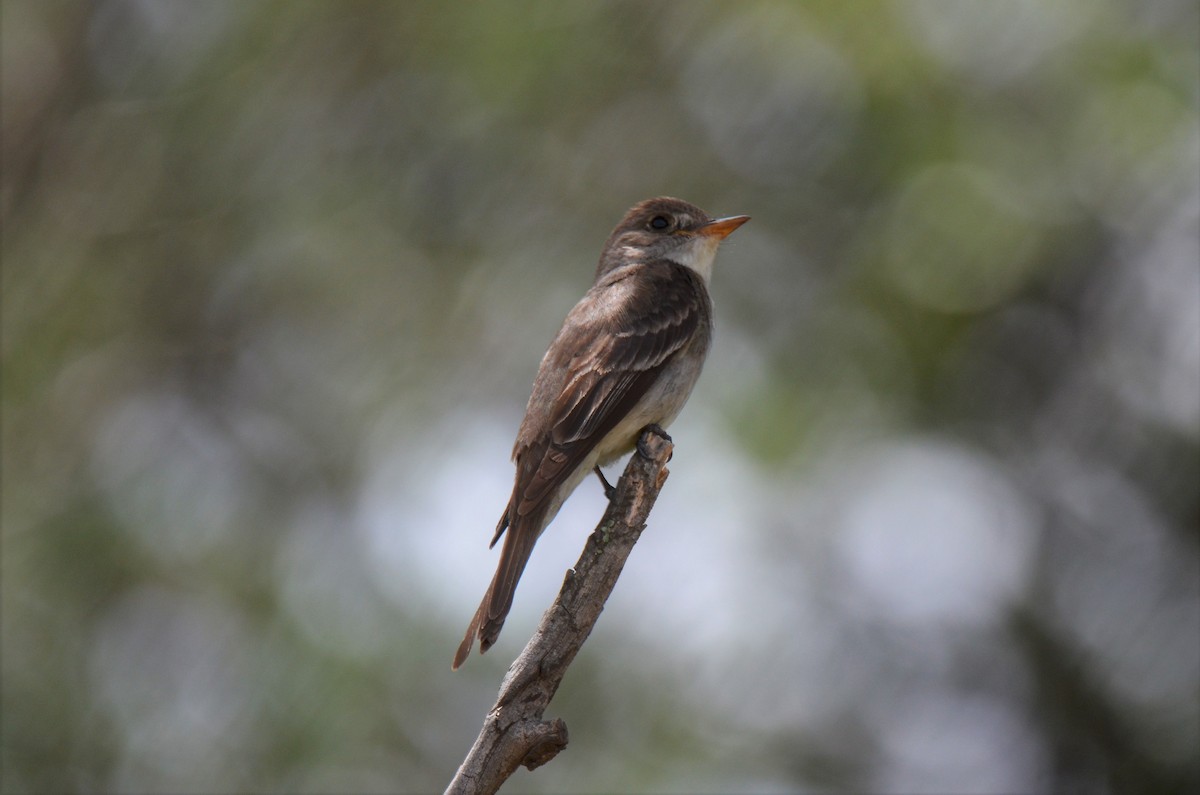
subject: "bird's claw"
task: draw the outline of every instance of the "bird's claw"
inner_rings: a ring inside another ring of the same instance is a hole
[[[673,443],[672,437],[660,426],[656,424],[650,424],[643,429],[643,433],[639,435],[637,443],[637,449],[639,454],[648,459],[654,458],[651,452],[647,449],[643,440],[644,434],[648,432],[655,434],[668,443]],[[669,462],[673,456],[673,448],[667,457]]]

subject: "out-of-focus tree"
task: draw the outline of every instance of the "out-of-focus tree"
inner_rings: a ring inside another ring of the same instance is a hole
[[[570,751],[512,786],[531,791],[1191,792],[1200,789],[1200,60],[1200,10],[1187,0],[1034,3],[452,3],[10,2],[0,5],[2,295],[2,786],[6,792],[432,791],[448,782],[512,658],[603,508],[598,489],[582,489],[541,541],[501,645],[452,676],[448,660],[495,563],[485,546],[511,481],[506,456],[541,351],[588,281],[605,234],[633,201],[663,193],[755,219],[724,246],[715,277],[717,344],[695,397],[675,427],[674,475],[598,629],[554,703],[573,728]]]

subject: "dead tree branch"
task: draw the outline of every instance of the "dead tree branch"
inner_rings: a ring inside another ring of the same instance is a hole
[[[645,523],[668,474],[666,466],[673,448],[670,439],[648,429],[642,435],[638,452],[631,457],[603,519],[591,535],[574,569],[568,571],[558,597],[544,615],[534,635],[510,668],[502,684],[496,702],[485,719],[479,735],[446,791],[446,795],[492,795],[521,764],[531,770],[549,761],[568,744],[567,727],[561,719],[543,720],[542,716],[571,663],[594,626]]]

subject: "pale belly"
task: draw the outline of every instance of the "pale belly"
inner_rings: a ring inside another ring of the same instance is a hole
[[[605,436],[565,481],[551,502],[542,529],[550,524],[566,499],[597,465],[608,465],[633,450],[642,431],[647,425],[654,424],[666,429],[678,415],[687,401],[698,378],[702,361],[697,361],[695,366],[674,368],[663,376],[616,427]]]

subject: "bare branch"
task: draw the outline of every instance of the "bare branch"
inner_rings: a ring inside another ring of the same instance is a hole
[[[446,795],[491,795],[523,764],[531,770],[551,760],[568,743],[566,724],[560,719],[546,721],[541,718],[569,666],[593,628],[648,517],[667,476],[666,464],[674,448],[668,436],[646,429],[638,443],[639,452],[631,457],[603,519],[589,538],[574,569],[568,571],[558,597],[544,615],[534,635],[508,671],[495,704],[486,717],[479,735],[446,791]]]

